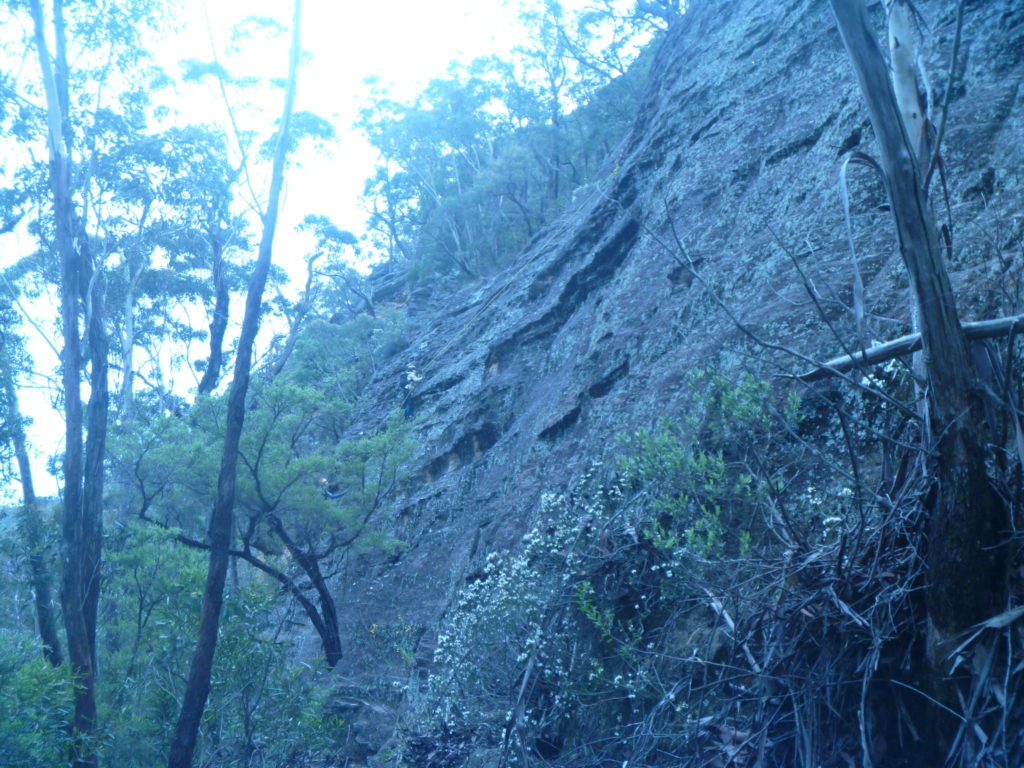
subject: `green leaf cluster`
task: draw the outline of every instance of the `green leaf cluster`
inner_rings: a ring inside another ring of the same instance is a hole
[[[452,64],[446,77],[436,78],[410,103],[397,102],[377,87],[372,104],[363,111],[359,126],[382,156],[375,173],[366,183],[364,194],[370,207],[371,246],[383,257],[405,264],[420,278],[439,273],[470,277],[500,269],[544,225],[574,200],[574,191],[608,171],[606,160],[632,119],[647,59],[631,66],[649,32],[615,19],[605,8],[571,17],[554,1],[523,12],[521,20],[533,42],[518,48],[510,58],[484,57],[463,66]]]
[[[9,630],[0,630],[0,743],[3,765],[12,768],[56,768],[65,764],[69,743],[68,729],[73,681],[66,667],[55,668],[46,663],[33,645]]]
[[[102,682],[103,755],[106,763],[130,768],[161,764],[177,715],[182,670],[188,668],[205,576],[205,560],[200,552],[174,544],[174,533],[135,521],[119,527],[108,541],[100,648],[106,664]],[[295,636],[287,631],[296,619],[292,610],[282,610],[277,589],[259,580],[247,580],[233,584],[227,591],[213,680],[199,748],[202,759],[223,766],[246,765],[259,754],[272,765],[324,747],[339,734],[327,734],[320,719],[326,716],[318,669],[294,664]]]
[[[704,619],[709,594],[715,594],[758,572],[746,559],[770,556],[779,546],[765,529],[770,513],[764,490],[777,478],[763,474],[759,456],[795,455],[791,434],[799,414],[799,402],[787,398],[780,406],[767,384],[746,375],[735,381],[701,372],[689,378],[690,404],[683,420],[664,419],[654,428],[625,438],[616,476],[602,484],[598,467],[566,493],[544,496],[537,522],[514,554],[488,554],[483,573],[463,590],[439,634],[430,700],[422,705],[420,717],[448,728],[485,725],[511,734],[523,747],[542,753],[592,749],[599,733],[602,760],[627,761],[638,729],[657,722],[659,732],[685,734],[692,706],[712,711],[717,705],[713,686],[682,696],[677,681],[699,679],[699,671],[680,673],[680,664],[697,653],[728,675],[729,648]]]

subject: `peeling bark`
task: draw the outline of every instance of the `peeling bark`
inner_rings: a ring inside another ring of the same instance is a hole
[[[988,477],[985,460],[992,426],[987,423],[965,332],[960,322],[923,179],[924,174],[915,156],[914,138],[908,134],[886,65],[870,27],[863,0],[830,0],[842,39],[853,63],[880,149],[880,160],[893,213],[901,255],[907,268],[919,316],[924,365],[927,376],[931,440],[924,448],[932,458],[936,495],[929,511],[927,564],[929,584],[926,593],[929,622],[929,657],[935,666],[943,662],[950,641],[962,630],[1001,611],[1005,600],[1007,556],[1004,538],[1009,527],[1008,512]]]
[[[53,26],[57,57],[51,62],[40,0],[30,0],[35,46],[40,65],[46,100],[49,154],[49,177],[54,206],[56,244],[61,266],[60,299],[64,347],[62,360],[65,415],[64,498],[61,597],[69,660],[76,680],[72,721],[72,765],[76,768],[93,768],[100,763],[94,742],[97,725],[95,644],[101,550],[103,459],[107,414],[107,344],[103,322],[102,280],[90,280],[90,268],[78,240],[72,194],[72,134],[68,112],[68,70],[62,0],[53,2]],[[79,324],[83,309],[86,315],[86,344],[91,364],[91,389],[87,415],[83,414],[80,380],[85,358]],[[85,417],[88,421],[88,438],[83,452]]]

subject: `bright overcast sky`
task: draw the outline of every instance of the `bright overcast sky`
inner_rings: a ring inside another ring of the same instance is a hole
[[[522,41],[523,29],[516,23],[517,0],[379,0],[368,2],[339,2],[335,0],[303,0],[302,47],[311,57],[300,72],[297,109],[312,111],[334,123],[339,138],[329,149],[329,155],[289,169],[274,261],[296,276],[303,274],[308,242],[292,233],[295,225],[307,214],[326,214],[339,226],[360,234],[367,216],[358,199],[375,163],[375,152],[352,126],[368,99],[367,78],[374,77],[389,88],[392,99],[411,100],[431,79],[444,74],[450,61],[468,62],[479,56],[506,53]],[[178,60],[211,60],[207,18],[223,62],[232,24],[250,16],[273,17],[288,27],[292,3],[279,0],[182,0],[184,28],[153,43],[159,63],[176,75]],[[22,410],[36,420],[30,434],[35,479],[41,495],[55,494],[54,480],[45,471],[45,457],[63,450],[61,417],[50,408],[51,391],[29,388],[22,391]],[[257,74],[284,78],[287,68],[287,33],[277,45],[231,63],[235,75]],[[196,100],[195,89],[183,105],[175,105],[180,121],[226,124],[223,108],[211,90],[210,101]],[[241,124],[266,133],[279,113],[281,97],[278,89],[265,115],[248,114],[242,107],[237,110]],[[55,355],[38,335],[27,329],[29,348],[40,371],[49,371],[56,365]],[[15,236],[0,267],[7,266],[33,244]],[[257,192],[265,195],[257,179]]]
[[[362,135],[351,127],[370,100],[369,77],[393,99],[410,102],[432,79],[444,75],[452,61],[467,63],[480,56],[508,54],[527,34],[517,19],[521,6],[538,7],[544,0],[371,0],[367,2],[340,2],[336,0],[303,0],[302,48],[309,55],[299,74],[297,109],[312,112],[332,123],[339,135],[319,157],[300,151],[286,174],[285,193],[274,248],[274,260],[298,282],[305,279],[305,258],[312,244],[308,236],[294,233],[295,226],[308,214],[327,215],[340,227],[361,235],[368,217],[360,198],[366,179],[372,174],[377,155]],[[160,65],[173,76],[181,76],[180,61],[212,61],[211,39],[230,75],[284,79],[287,71],[288,28],[293,4],[284,0],[180,0],[182,27],[158,33],[155,40],[146,40]],[[29,308],[50,341],[26,326],[26,340],[37,371],[50,380],[36,379],[21,391],[22,411],[36,421],[29,432],[36,484],[42,496],[56,493],[54,481],[45,471],[45,458],[62,452],[62,416],[50,406],[56,395],[52,377],[58,361],[54,345],[56,310],[40,299]],[[213,124],[227,128],[230,121],[214,82],[185,85],[156,97],[173,111],[172,122]],[[252,130],[266,139],[280,113],[284,93],[277,86],[253,93],[232,95],[234,112],[242,130]],[[230,56],[231,27],[250,16],[275,18],[286,30],[276,41],[247,43],[241,55]],[[5,268],[37,246],[25,232],[12,232],[0,253],[0,268]],[[165,385],[178,392],[196,386],[188,366],[165,378]],[[30,51],[19,63],[26,77],[36,77],[39,65]],[[268,181],[257,167],[252,182],[257,196],[265,200]],[[567,11],[582,7],[587,0],[561,0]],[[16,498],[15,488],[0,488],[0,501]],[[245,98],[263,104],[263,111],[246,106]],[[0,37],[23,32],[0,28]]]
[[[382,0],[375,2],[338,2],[334,0],[305,0],[303,7],[302,46],[311,57],[300,72],[297,109],[311,111],[333,122],[339,138],[329,149],[330,157],[307,161],[288,172],[280,235],[275,261],[297,276],[302,273],[306,241],[291,234],[291,229],[307,214],[326,214],[340,227],[360,233],[367,217],[358,200],[365,181],[371,175],[376,155],[363,137],[350,128],[368,102],[367,79],[373,77],[389,89],[391,97],[402,101],[414,98],[430,79],[444,74],[450,61],[468,62],[481,55],[506,53],[522,40],[523,29],[516,24],[517,5],[505,0]],[[291,5],[280,0],[250,0],[246,2],[212,2],[208,0],[185,0],[186,38],[171,49],[178,58],[210,59],[210,48],[205,21],[208,13],[218,47],[224,47],[234,23],[248,16],[270,16],[288,25]],[[286,70],[286,39],[281,40],[279,62],[239,59],[241,69],[257,68],[282,78]]]

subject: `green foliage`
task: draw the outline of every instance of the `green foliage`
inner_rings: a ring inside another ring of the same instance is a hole
[[[452,727],[478,726],[514,735],[524,748],[543,752],[597,748],[604,760],[629,760],[637,730],[684,734],[693,708],[712,710],[716,705],[714,690],[681,696],[682,662],[700,652],[728,670],[728,652],[708,627],[702,611],[709,597],[756,573],[745,558],[770,556],[776,540],[766,535],[767,492],[775,478],[762,474],[759,451],[794,455],[793,444],[787,440],[800,407],[794,399],[777,408],[767,384],[746,376],[735,382],[702,373],[691,378],[692,397],[685,428],[666,418],[654,430],[641,431],[625,440],[617,480],[601,486],[597,468],[566,495],[544,497],[538,522],[513,555],[488,554],[482,577],[465,587],[439,634],[429,699],[421,715]]]
[[[659,431],[652,433],[641,431],[636,434],[633,445],[638,454],[623,461],[625,477],[638,479],[641,483],[657,479],[669,479],[663,497],[655,500],[655,508],[662,513],[644,532],[656,547],[667,552],[673,551],[684,542],[689,550],[702,557],[712,557],[722,554],[728,521],[723,519],[723,509],[728,513],[749,495],[750,476],[744,475],[726,481],[726,465],[720,453],[709,453],[697,445],[684,446],[671,422],[663,422]]]
[[[335,438],[340,436],[340,430],[347,425],[355,405],[363,395],[365,388],[380,365],[399,350],[404,343],[406,322],[403,310],[391,308],[382,311],[373,317],[363,313],[341,323],[314,321],[307,326],[296,347],[293,364],[289,367],[288,376],[302,385],[321,389],[327,399],[337,409],[338,419],[327,422]]]
[[[106,663],[101,701],[107,705],[101,715],[105,728],[103,757],[108,764],[130,767],[162,764],[177,715],[181,673],[193,652],[193,633],[198,620],[205,574],[204,554],[175,543],[173,532],[134,522],[119,528],[109,542],[99,649]],[[212,683],[199,750],[203,760],[221,766],[247,766],[257,753],[273,765],[328,746],[336,734],[326,733],[321,721],[325,711],[319,671],[293,662],[295,650],[285,631],[292,621],[292,613],[280,610],[276,589],[260,579],[232,586],[227,592]]]
[[[100,716],[106,730],[104,755],[111,764],[133,766],[158,765],[171,736],[177,714],[181,671],[187,668],[193,646],[192,635],[198,622],[206,563],[201,553],[173,544],[173,533],[133,521],[117,528],[108,541],[100,626],[99,650],[106,663],[99,700],[105,706]]]
[[[630,27],[624,16],[616,20],[606,10],[591,9],[572,19],[556,2],[544,2],[523,11],[521,20],[532,42],[517,49],[511,58],[484,57],[464,66],[452,65],[447,76],[433,80],[412,103],[399,103],[378,89],[370,106],[363,111],[360,127],[382,156],[375,175],[367,181],[364,193],[370,204],[371,246],[386,258],[409,263],[414,277],[451,273],[465,277],[490,272],[503,266],[534,234],[572,201],[573,189],[596,179],[612,148],[631,121],[645,64],[634,70],[629,66],[649,32]]]
[[[232,545],[240,569],[258,584],[269,577],[297,603],[318,633],[328,665],[341,658],[337,609],[328,579],[348,551],[398,551],[403,545],[373,518],[411,452],[410,424],[397,412],[372,432],[354,435],[351,424],[359,411],[367,384],[380,360],[398,344],[403,332],[401,314],[390,310],[373,316],[361,313],[342,325],[314,320],[305,325],[284,365],[252,378],[242,439],[235,492],[236,538]],[[224,397],[202,397],[187,413],[168,415],[141,408],[137,420],[117,426],[110,443],[123,508],[166,528],[194,547],[203,547],[205,517],[215,498],[226,404]]]
[[[609,608],[602,609],[598,607],[594,601],[595,590],[590,581],[585,580],[578,583],[576,589],[576,600],[577,606],[581,612],[601,633],[606,638],[611,638],[613,629],[615,625],[615,615],[613,610]]]
[[[641,430],[626,440],[627,454],[619,461],[624,483],[641,486],[652,499],[652,508],[657,514],[644,529],[644,535],[662,552],[673,552],[681,546],[698,559],[740,555],[750,550],[755,528],[762,526],[757,508],[765,484],[773,479],[764,472],[766,466],[780,466],[773,458],[790,441],[782,425],[797,425],[799,417],[799,402],[790,395],[779,410],[771,406],[769,385],[744,373],[736,384],[709,372],[699,372],[688,383],[692,398],[683,425],[664,418],[654,431]]]
[[[378,317],[360,315],[341,326],[323,322],[312,322],[298,342],[289,367],[270,381],[254,381],[252,391],[254,408],[248,414],[241,448],[244,471],[239,475],[238,504],[259,523],[260,516],[273,512],[303,548],[331,552],[344,542],[380,546],[390,543],[387,537],[367,527],[368,521],[397,477],[398,468],[410,455],[409,425],[397,412],[375,433],[343,439],[362,400],[364,390],[383,353],[401,333],[401,319],[394,313],[385,313]],[[333,497],[327,497],[318,483],[327,479]],[[333,548],[327,543],[330,539],[338,543]]]
[[[118,410],[131,411],[131,394],[139,386],[137,358],[170,360],[169,370],[146,370],[148,385],[162,390],[185,361],[179,347],[203,339],[202,326],[194,324],[198,304],[212,309],[215,279],[232,291],[242,286],[236,254],[248,245],[248,234],[234,198],[239,172],[233,168],[224,131],[202,125],[187,125],[173,118],[166,104],[171,86],[182,85],[153,63],[147,45],[157,31],[162,36],[173,30],[177,3],[151,3],[123,0],[104,4],[76,3],[58,5],[66,26],[67,58],[71,65],[65,81],[57,72],[59,86],[67,88],[65,138],[73,168],[73,197],[83,205],[75,215],[75,241],[102,278],[113,367]],[[50,296],[48,286],[58,282],[54,219],[46,163],[38,151],[46,139],[45,111],[23,107],[38,103],[41,85],[31,85],[34,78],[11,80],[0,99],[0,129],[17,137],[6,146],[6,177],[13,185],[0,201],[0,221],[15,223],[19,218],[37,245],[36,252],[21,259],[8,276],[24,294]],[[12,6],[12,29],[33,30],[26,3]],[[8,36],[6,52],[10,61],[23,59],[32,42]],[[6,100],[22,105],[15,113],[3,109]]]
[[[250,766],[258,756],[267,765],[294,763],[332,749],[344,734],[332,720],[327,707],[328,688],[320,668],[295,663],[296,649],[285,629],[296,620],[293,613],[281,611],[275,590],[263,585],[252,585],[233,594],[225,606],[211,695],[204,718],[209,735],[204,752],[220,766]]]
[[[256,376],[251,387],[251,406],[246,415],[237,492],[239,508],[256,516],[272,512],[286,514],[286,524],[309,542],[367,514],[394,480],[398,466],[409,456],[408,424],[395,416],[376,433],[343,440],[375,368],[402,335],[401,315],[389,311],[376,317],[361,315],[342,325],[313,320],[301,334],[285,371],[271,378]],[[140,413],[140,418],[113,431],[111,451],[131,507],[190,533],[199,533],[205,513],[214,498],[225,404],[223,397],[204,397],[184,414]],[[317,481],[326,477],[339,486],[340,504],[325,497]]]
[[[66,667],[55,668],[46,663],[36,648],[15,634],[5,630],[0,630],[0,751],[4,768],[58,768],[65,765],[69,748],[68,729],[72,691],[72,682]]]

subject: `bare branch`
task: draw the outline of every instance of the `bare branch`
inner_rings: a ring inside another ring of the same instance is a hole
[[[912,333],[872,347],[864,351],[833,358],[810,371],[795,377],[801,381],[810,382],[845,373],[858,367],[875,365],[921,350],[921,333]],[[965,322],[960,324],[967,339],[973,340],[1002,337],[1024,330],[1024,313],[992,320]]]

